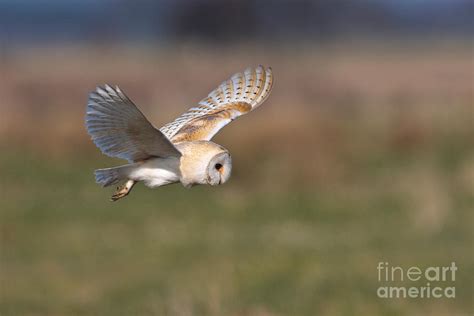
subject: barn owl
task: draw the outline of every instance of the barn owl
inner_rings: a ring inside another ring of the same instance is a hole
[[[142,182],[148,187],[153,188],[179,182],[186,187],[202,184],[207,184],[213,186],[225,183],[230,178],[232,167],[232,159],[228,150],[210,140],[223,127],[237,118],[255,109],[265,101],[271,92],[273,77],[271,68],[260,66],[254,69],[248,68],[242,73],[235,74],[215,89],[203,100],[173,121],[158,129],[153,126],[133,102],[117,86],[113,87],[107,85],[98,88],[89,95],[86,114],[86,128],[96,146],[106,155],[127,160],[128,164],[116,167],[95,170],[95,178],[97,183],[105,187],[123,182],[117,189],[110,200],[115,201],[128,195],[134,185],[138,182]]]

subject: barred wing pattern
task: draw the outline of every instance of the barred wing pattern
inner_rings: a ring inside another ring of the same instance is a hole
[[[120,158],[133,162],[145,160],[151,157],[167,157],[172,156],[179,157],[181,154],[174,146],[165,135],[153,126],[131,100],[117,87],[113,88],[107,85],[103,88],[99,87],[94,92],[90,93],[87,107],[86,118],[86,124],[87,130],[93,141],[102,152],[108,156]]]
[[[202,140],[209,140],[223,127],[238,117],[251,111],[263,103],[270,94],[273,82],[273,77],[271,68],[265,68],[259,65],[256,69],[248,68],[243,73],[238,73],[234,75],[209,94],[206,98],[200,101],[199,105],[190,109],[179,117],[174,121],[162,127],[160,131],[164,134],[174,143],[185,141]]]

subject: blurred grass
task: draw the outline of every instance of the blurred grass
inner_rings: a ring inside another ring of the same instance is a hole
[[[434,51],[390,52],[323,50],[284,55],[259,51],[253,61],[243,50],[217,57],[215,53],[195,48],[194,54],[159,52],[155,57],[149,52],[89,54],[66,51],[60,58],[45,54],[9,57],[4,63],[2,117],[0,169],[1,202],[0,315],[454,315],[472,314],[474,170],[472,76],[470,50],[439,49]],[[275,91],[262,109],[225,128],[215,140],[231,150],[235,165],[230,183],[217,188],[197,187],[188,190],[176,185],[150,190],[139,185],[128,198],[114,204],[108,201],[111,191],[93,184],[92,170],[100,167],[116,165],[120,162],[100,155],[88,139],[82,124],[86,93],[98,83],[116,80],[155,122],[163,123],[203,96],[228,75],[246,66],[241,64],[272,64],[276,77]],[[380,260],[406,267],[457,264],[456,299],[377,299],[377,264]]]

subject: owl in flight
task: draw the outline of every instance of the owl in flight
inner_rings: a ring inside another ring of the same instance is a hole
[[[117,86],[113,88],[107,85],[98,88],[89,95],[86,117],[87,130],[97,147],[106,155],[127,160],[128,164],[116,167],[95,170],[95,181],[105,187],[123,182],[110,200],[115,201],[128,195],[134,185],[141,180],[147,187],[153,188],[173,183],[180,182],[186,187],[201,184],[209,184],[213,186],[225,183],[230,177],[232,166],[230,153],[223,147],[209,140],[221,129],[235,119],[253,110],[265,101],[271,92],[273,77],[271,68],[260,66],[255,69],[249,68],[242,73],[237,73],[214,90],[209,95],[172,122],[158,129],[151,124],[137,107]]]

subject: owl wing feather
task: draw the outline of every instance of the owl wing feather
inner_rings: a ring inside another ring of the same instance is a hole
[[[104,88],[98,87],[95,92],[90,93],[87,107],[86,120],[86,124],[87,130],[94,142],[101,151],[108,156],[120,158],[133,162],[145,160],[151,157],[168,157],[172,156],[179,157],[181,154],[162,132],[155,128],[145,117],[133,102],[116,86],[114,89],[106,84]]]
[[[172,122],[165,125],[159,130],[164,134],[175,144],[182,141],[203,140],[209,140],[223,127],[238,117],[250,112],[264,102],[269,95],[273,84],[273,77],[271,68],[265,68],[261,65],[254,69],[248,68],[242,73],[235,74],[229,79],[225,81],[205,98],[199,102],[198,106],[193,107]]]

